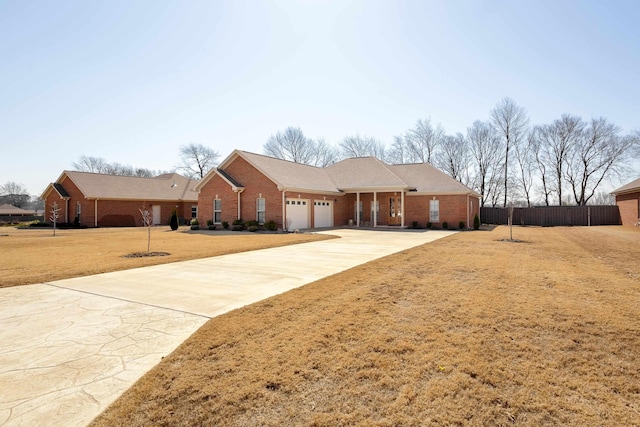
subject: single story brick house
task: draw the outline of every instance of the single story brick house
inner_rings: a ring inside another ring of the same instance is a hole
[[[73,223],[77,221],[79,225],[91,227],[124,226],[143,226],[140,210],[143,206],[153,213],[153,224],[168,224],[172,211],[176,209],[180,218],[190,219],[197,217],[197,205],[198,195],[193,189],[197,182],[175,173],[164,174],[153,178],[147,178],[69,171],[64,171],[57,180],[46,188],[41,197],[45,202],[45,220],[49,220],[54,201],[60,207],[59,223]]]
[[[450,228],[457,228],[461,220],[467,226],[472,224],[474,216],[479,214],[480,195],[429,164],[389,165],[373,157],[350,158],[324,168],[314,167],[235,149],[217,168],[212,169],[194,188],[198,193],[198,216],[201,223],[211,220],[218,225],[224,221],[231,223],[236,219],[255,220],[261,223],[272,220],[281,228],[290,230],[350,225],[372,227],[389,226],[408,227],[415,221],[423,228],[429,222],[438,227],[447,222]]]
[[[637,225],[640,221],[640,178],[639,178],[613,191],[611,194],[615,196],[616,203],[619,208],[622,225],[628,226]]]

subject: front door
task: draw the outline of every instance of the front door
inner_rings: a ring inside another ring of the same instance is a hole
[[[401,225],[401,217],[402,213],[401,198],[399,197],[389,197],[389,214],[388,225]]]

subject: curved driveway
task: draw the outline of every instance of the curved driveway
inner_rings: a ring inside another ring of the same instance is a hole
[[[340,236],[335,239],[141,268],[34,285],[0,289],[0,426],[40,425],[59,426],[86,425],[140,377],[174,349],[210,318],[381,257],[450,235],[447,231],[383,231],[341,229],[322,232]]]

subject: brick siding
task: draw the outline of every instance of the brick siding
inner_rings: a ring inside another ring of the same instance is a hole
[[[625,194],[616,196],[616,203],[619,208],[622,225],[627,226],[632,226],[639,222],[638,221],[640,217],[639,207],[640,201],[640,192],[634,192],[636,193]]]

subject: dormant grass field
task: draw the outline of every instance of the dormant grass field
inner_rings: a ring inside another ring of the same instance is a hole
[[[120,270],[187,260],[325,239],[330,237],[310,234],[268,234],[239,232],[231,234],[219,231],[209,231],[198,234],[187,232],[188,227],[181,228],[177,231],[172,231],[167,227],[151,227],[151,252],[168,252],[169,256],[137,258],[124,258],[125,255],[147,251],[147,229],[142,227],[132,228],[110,228],[57,230],[54,238],[52,229],[17,229],[13,227],[0,227],[0,253],[2,257],[0,264],[0,287],[4,287],[37,283]]]
[[[640,425],[640,302],[639,229],[617,227],[543,228],[514,228],[514,237],[522,243],[505,242],[509,229],[500,227],[492,231],[466,232],[369,263],[211,320],[130,389],[93,422],[93,426],[189,425],[272,426],[295,425],[324,426],[523,425]]]

